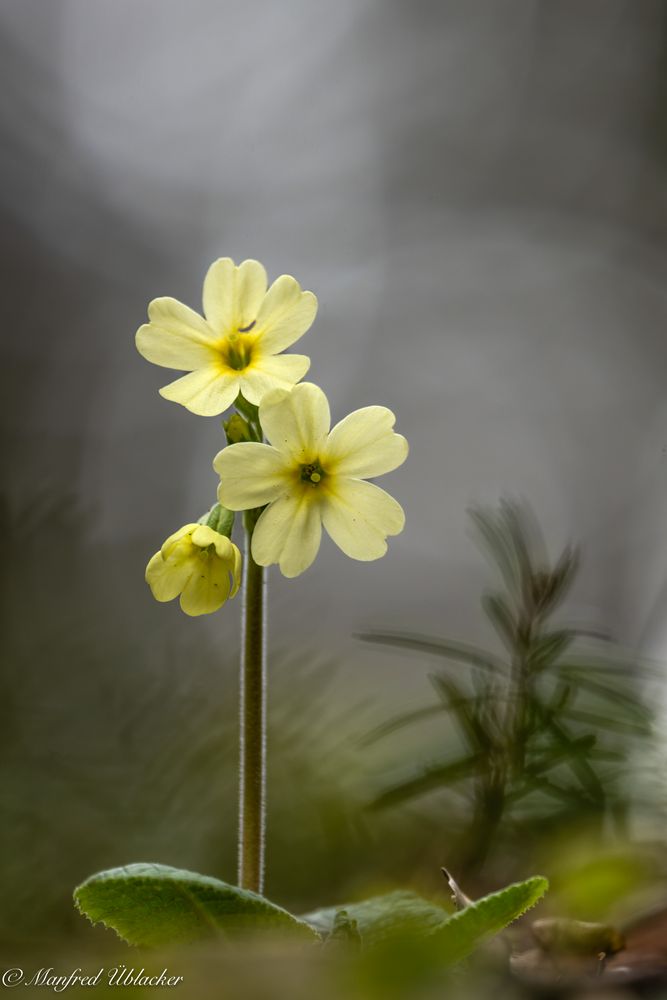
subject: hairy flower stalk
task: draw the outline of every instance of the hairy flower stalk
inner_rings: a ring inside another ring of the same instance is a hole
[[[240,673],[240,696],[238,880],[239,886],[259,893],[263,892],[266,818],[266,686],[266,624],[267,590],[266,570],[255,562],[251,553],[252,534],[256,520],[255,511],[247,511],[246,516],[246,544],[243,579],[242,639]]]
[[[240,794],[238,876],[240,886],[262,892],[264,864],[266,757],[266,674],[265,651],[266,571],[263,567],[277,562],[285,576],[296,576],[309,567],[319,548],[322,521],[335,542],[353,559],[374,560],[386,552],[386,536],[399,533],[403,526],[403,511],[395,500],[362,477],[379,475],[400,465],[408,453],[407,441],[393,431],[394,414],[380,406],[354,412],[330,432],[329,404],[321,388],[304,383],[291,391],[267,394],[251,424],[226,423],[229,446],[217,455],[213,465],[220,475],[219,498],[230,509],[245,510],[246,539],[241,676]],[[272,445],[262,443],[264,429]]]

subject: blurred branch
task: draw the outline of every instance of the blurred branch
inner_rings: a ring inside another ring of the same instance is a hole
[[[477,868],[484,861],[502,824],[512,819],[513,806],[529,797],[545,797],[565,804],[568,816],[574,808],[603,815],[610,800],[607,789],[620,777],[599,769],[604,762],[627,760],[628,749],[624,741],[649,738],[652,713],[636,688],[636,678],[647,670],[639,663],[616,665],[613,660],[574,650],[583,630],[552,625],[553,614],[569,594],[579,567],[579,550],[567,545],[551,565],[537,520],[527,505],[505,500],[495,509],[476,509],[469,513],[483,548],[498,571],[505,590],[492,590],[482,594],[481,606],[506,650],[505,658],[459,641],[393,632],[370,632],[358,636],[364,641],[436,656],[444,662],[442,668],[430,678],[442,704],[404,713],[375,728],[363,741],[366,746],[403,728],[442,714],[457,729],[463,754],[453,761],[427,768],[380,793],[371,804],[375,809],[398,805],[439,788],[468,788],[473,807],[461,843],[462,858],[458,862],[463,871]],[[455,663],[472,669],[451,675]],[[568,773],[570,783],[564,785],[558,774]],[[554,813],[542,804],[544,818]],[[610,797],[617,810],[618,792]]]

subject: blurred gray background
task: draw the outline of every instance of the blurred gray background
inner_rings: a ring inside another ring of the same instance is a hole
[[[44,870],[66,853],[68,879],[137,853],[176,863],[201,862],[222,815],[200,807],[212,827],[189,852],[181,848],[194,803],[174,788],[172,732],[190,744],[220,695],[231,721],[218,749],[232,756],[238,607],[201,621],[154,603],[142,579],[146,560],[168,534],[209,507],[217,484],[209,462],[221,443],[219,420],[196,417],[156,395],[170,375],[139,358],[132,339],[151,298],[167,293],[198,308],[205,269],[219,255],[260,258],[272,278],[287,271],[319,296],[320,315],[298,348],[312,357],[311,378],[326,388],[335,418],[369,402],[391,406],[412,446],[408,463],[382,482],[406,509],[407,527],[377,564],[353,563],[326,542],[313,568],[295,582],[272,576],[271,642],[276,654],[275,704],[291,686],[290,657],[337,662],[326,701],[344,711],[357,704],[381,717],[396,703],[424,701],[426,665],[356,643],[358,629],[391,626],[476,640],[483,632],[477,597],[489,571],[467,534],[466,506],[511,494],[529,500],[555,549],[570,540],[582,542],[585,561],[570,614],[653,656],[667,655],[667,352],[666,317],[667,4],[660,0],[341,0],[334,4],[310,0],[113,0],[0,0],[0,58],[3,446],[5,542],[4,763],[14,795],[8,849],[15,859],[25,843],[40,844],[30,863]],[[182,818],[181,835],[160,833],[145,796],[159,786]],[[59,809],[58,844],[38,833]],[[145,727],[160,718],[165,730],[150,740]],[[221,795],[233,827],[233,790]],[[129,822],[137,830],[118,848],[118,837]],[[82,838],[94,846],[77,867]]]

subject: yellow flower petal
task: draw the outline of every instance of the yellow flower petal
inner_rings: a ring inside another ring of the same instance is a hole
[[[189,616],[215,612],[227,599],[238,591],[241,579],[241,554],[231,540],[205,525],[191,523],[180,529],[166,540],[161,550],[150,561],[146,570],[146,578],[157,601],[169,601],[181,594],[181,607]]]
[[[165,297],[153,300],[148,306],[149,323],[140,327],[136,335],[136,345],[139,352],[149,361],[160,366],[188,371],[210,364],[216,357],[215,345],[216,339],[214,332],[202,317],[188,307],[173,298]]]
[[[225,602],[229,596],[231,583],[228,568],[224,563],[214,557],[208,564],[201,564],[191,576],[185,585],[181,594],[180,601],[181,608],[187,615],[194,616],[212,613],[218,610]]]
[[[177,543],[182,543],[187,542],[189,547],[190,541],[189,537],[194,530],[198,525],[195,523],[188,523],[166,539],[161,548],[161,553],[163,558],[167,559],[177,546]]]
[[[232,587],[230,591],[230,597],[234,597],[238,591],[242,581],[242,557],[239,549],[234,545],[234,561],[232,571]]]
[[[241,391],[246,399],[257,406],[267,393],[276,389],[283,389],[290,390],[306,373],[310,366],[310,359],[302,355],[283,354],[275,356],[271,355],[259,356],[257,360],[253,362],[251,367],[242,374],[241,381]]]
[[[217,531],[205,524],[197,524],[192,531],[191,538],[193,544],[199,548],[206,548],[212,544],[216,547],[216,551],[218,555],[224,558],[231,554],[231,540],[225,536],[220,535]]]
[[[319,549],[321,538],[321,522],[318,503],[313,502],[305,490],[299,495],[284,496],[272,503],[261,515],[254,529],[252,539],[252,556],[259,565],[266,566],[279,563],[282,574],[290,578],[300,575],[313,563]]]
[[[290,346],[306,332],[313,323],[317,310],[317,299],[312,292],[302,291],[300,285],[291,275],[281,275],[271,286],[263,300],[257,316],[256,330],[262,353],[277,354]]]
[[[324,447],[322,462],[329,471],[334,471],[341,476],[369,478],[386,473],[398,467],[408,455],[408,443],[406,439],[393,431],[396,416],[388,409],[381,406],[370,406],[355,411],[339,422],[332,430]]]
[[[240,380],[238,375],[221,373],[219,366],[209,366],[187,374],[159,390],[161,397],[180,403],[193,413],[205,416],[214,416],[223,412],[231,406],[238,395]]]
[[[305,464],[318,456],[326,438],[330,425],[330,413],[328,401],[323,391],[317,386],[311,383],[300,383],[290,391],[277,390],[266,395],[260,405],[259,414],[264,433],[273,446],[290,457],[297,463]]]
[[[250,259],[243,261],[237,268],[231,258],[220,258],[211,265],[204,280],[203,293],[203,304],[204,312],[210,324],[216,332],[223,335],[250,326],[257,318],[258,312],[267,288],[267,278],[265,269],[258,261]]]
[[[175,565],[163,558],[162,554],[158,551],[150,560],[146,569],[145,578],[151,589],[154,598],[160,602],[168,602],[180,594],[193,572],[193,566],[189,560],[183,560]]]
[[[325,528],[331,538],[348,557],[363,561],[375,560],[384,555],[387,549],[386,536],[399,534],[404,526],[404,513],[397,501],[383,490],[371,483],[352,479],[336,480],[335,491],[327,496],[322,506],[322,520]]]
[[[227,447],[218,453],[213,462],[214,468],[221,478],[218,490],[218,501],[229,510],[243,510],[256,508],[274,500],[286,491],[287,487],[288,468],[283,455],[271,446],[253,442],[241,442]]]
[[[234,562],[234,553],[238,550],[228,537],[224,536],[207,525],[197,525],[193,531],[191,536],[193,544],[200,548],[205,548],[210,545],[214,545],[218,557],[226,561],[231,568]]]

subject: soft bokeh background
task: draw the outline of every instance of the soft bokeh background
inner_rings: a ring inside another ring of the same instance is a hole
[[[134,860],[156,860],[234,878],[237,607],[194,622],[152,600],[142,578],[145,562],[166,535],[207,508],[216,488],[210,462],[222,439],[218,420],[197,418],[156,395],[167,374],[138,357],[132,340],[150,298],[168,293],[197,307],[205,268],[216,256],[258,257],[271,274],[292,273],[320,298],[320,316],[302,344],[337,416],[372,402],[390,405],[412,446],[408,463],[385,481],[407,510],[407,528],[378,564],[355,564],[326,542],[313,569],[294,582],[272,577],[271,895],[295,907],[385,883],[403,872],[426,880],[446,853],[447,821],[424,814],[369,819],[359,805],[384,765],[361,754],[355,737],[396,710],[429,700],[428,663],[355,641],[358,630],[387,627],[490,641],[477,600],[489,573],[467,533],[466,506],[511,494],[527,497],[555,548],[572,538],[583,545],[583,566],[568,613],[645,656],[667,659],[667,292],[665,288],[667,5],[661,0],[504,0],[379,0],[219,2],[215,0],[1,0],[0,5],[0,205],[2,216],[4,559],[1,697],[3,930],[10,947],[86,931],[69,905],[69,888],[94,869]]]

